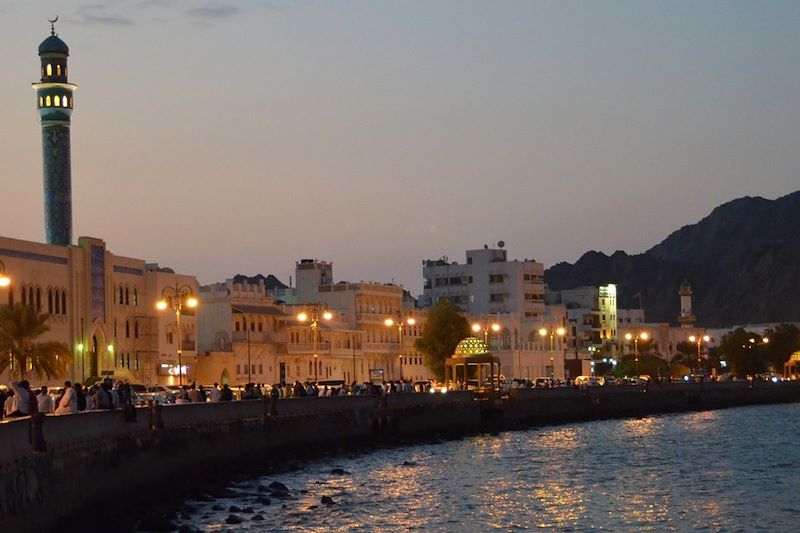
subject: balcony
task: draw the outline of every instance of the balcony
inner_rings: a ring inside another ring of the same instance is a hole
[[[389,354],[394,354],[399,353],[399,343],[390,343],[364,343],[364,352],[368,353]]]
[[[378,324],[383,325],[385,320],[393,315],[387,313],[356,313],[356,319],[358,323],[365,324]]]
[[[263,331],[251,331],[249,334],[249,341],[252,343],[280,342],[279,334]],[[248,331],[234,331],[232,334],[232,340],[238,342],[248,342]]]
[[[313,354],[313,343],[309,342],[301,342],[299,343],[287,343],[287,354]],[[330,353],[330,342],[326,341],[317,342],[317,355],[326,354]]]

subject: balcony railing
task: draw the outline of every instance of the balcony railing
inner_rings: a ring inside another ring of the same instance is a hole
[[[251,331],[249,334],[249,339],[251,343],[274,342],[280,342],[281,340],[279,335],[275,333],[263,331]],[[232,340],[237,341],[246,342],[248,339],[248,331],[234,331],[232,334]]]
[[[364,351],[368,353],[399,353],[399,343],[364,343]]]
[[[298,343],[287,343],[287,353],[292,354],[312,354],[313,350],[313,343],[309,342],[302,342]],[[317,342],[317,354],[324,354],[330,352],[330,342],[326,341]]]

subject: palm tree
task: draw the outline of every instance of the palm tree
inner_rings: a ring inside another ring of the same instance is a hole
[[[72,352],[65,343],[55,341],[37,342],[37,338],[51,329],[48,324],[49,314],[37,312],[33,306],[18,304],[11,306],[0,306],[0,373],[10,366],[13,373],[25,380],[29,374],[45,376],[49,379],[66,377],[68,365],[72,360]]]

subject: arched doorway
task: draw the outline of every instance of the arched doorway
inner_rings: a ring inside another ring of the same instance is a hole
[[[89,356],[90,364],[90,368],[89,377],[95,378],[99,376],[99,358],[98,341],[96,335],[92,335],[90,346]]]
[[[220,379],[220,385],[230,385],[230,381],[228,369],[226,368],[222,371]]]

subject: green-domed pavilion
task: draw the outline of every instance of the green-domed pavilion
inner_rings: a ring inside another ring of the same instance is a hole
[[[457,389],[461,388],[481,391],[494,390],[499,390],[500,362],[499,358],[493,356],[484,341],[476,337],[467,337],[459,342],[454,351],[453,356],[445,359],[445,381],[449,386]]]

